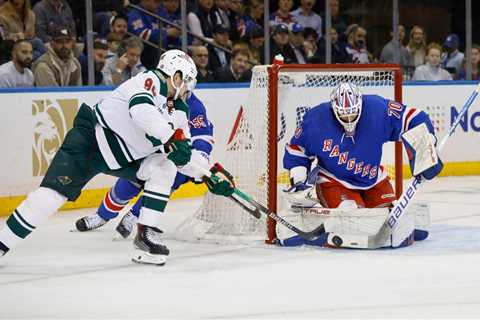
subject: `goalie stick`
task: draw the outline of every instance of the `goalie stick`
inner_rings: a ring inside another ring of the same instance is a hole
[[[397,226],[399,220],[404,216],[405,212],[419,188],[424,181],[420,175],[411,180],[411,181],[394,206],[391,210],[385,222],[376,235],[369,237],[368,241],[369,245],[368,246],[373,249],[380,248],[391,235],[393,231]],[[465,114],[480,92],[480,83],[465,103],[457,117],[450,127],[447,134],[442,139],[437,148],[437,153],[441,152],[448,139],[454,132],[464,114]]]
[[[233,178],[221,165],[217,163],[213,166],[213,170],[211,171],[197,164],[192,162],[192,164],[206,176],[213,181],[216,182],[220,181],[220,177],[216,175],[217,171],[227,175],[227,179],[231,181],[234,187],[234,194],[254,207],[256,209],[251,209],[233,196],[228,198],[232,199],[243,208],[258,219],[260,218],[260,213],[264,214],[278,223],[289,229],[297,234],[305,240],[311,240],[316,238],[325,232],[324,226],[323,224],[311,231],[307,232],[299,229],[270,210],[266,207],[255,200],[250,196],[235,187],[233,183]]]

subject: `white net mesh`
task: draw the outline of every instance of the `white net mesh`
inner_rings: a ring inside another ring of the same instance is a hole
[[[290,71],[281,69],[278,75],[278,135],[277,139],[278,159],[277,179],[275,183],[279,191],[286,186],[288,175],[281,167],[285,143],[289,141],[307,109],[329,100],[330,92],[338,83],[346,81],[352,82],[359,86],[363,94],[378,94],[387,98],[394,99],[394,73],[390,71],[321,70],[317,69],[310,69]],[[268,75],[266,66],[254,67],[247,101],[237,117],[236,123],[232,124],[233,132],[226,151],[226,160],[223,166],[233,174],[238,188],[263,204],[267,205],[269,183],[268,178],[269,163],[268,154],[268,137],[269,123],[268,100]],[[176,230],[177,237],[184,239],[208,239],[223,242],[243,242],[266,239],[266,218],[255,219],[231,200],[207,193],[202,207]],[[393,144],[384,149],[383,165],[390,169],[389,173],[393,179],[394,149]],[[278,192],[277,209],[282,210],[281,190]]]

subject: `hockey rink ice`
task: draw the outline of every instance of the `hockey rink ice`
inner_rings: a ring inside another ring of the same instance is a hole
[[[257,243],[250,245],[221,245],[185,242],[172,240],[172,230],[191,212],[199,206],[201,199],[175,201],[171,203],[165,225],[166,243],[172,251],[166,264],[163,268],[131,263],[132,245],[131,240],[119,240],[114,231],[118,220],[97,231],[86,233],[70,232],[76,219],[93,211],[89,209],[66,211],[56,215],[0,261],[0,319],[28,318],[77,318],[100,319],[110,318],[203,319],[227,319],[378,318],[480,318],[480,177],[438,178],[425,185],[417,195],[419,200],[431,202],[432,223],[430,238],[407,248],[371,251],[304,247],[283,248]]]

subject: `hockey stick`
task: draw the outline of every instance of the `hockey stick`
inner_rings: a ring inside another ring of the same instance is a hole
[[[412,180],[388,215],[386,220],[376,235],[369,237],[369,245],[372,249],[379,248],[384,244],[391,235],[399,220],[404,216],[405,212],[419,188],[424,181],[420,175],[412,179]],[[480,92],[480,83],[465,103],[457,117],[450,127],[447,134],[442,139],[437,148],[437,153],[441,152],[448,139],[454,132],[464,114],[465,114]]]
[[[325,231],[323,224],[311,231],[307,232],[299,229],[261,204],[255,200],[250,196],[238,189],[239,188],[234,187],[234,194],[253,206],[255,210],[248,208],[245,204],[241,203],[238,199],[231,197],[237,204],[239,204],[251,214],[257,217],[254,213],[262,213],[274,220],[278,223],[289,229],[297,234],[301,237],[306,240],[311,240],[326,232]],[[220,181],[220,177],[219,177],[213,172],[193,162],[192,163],[196,169],[200,170],[203,174],[214,182]],[[221,168],[222,168],[220,164],[216,164]]]

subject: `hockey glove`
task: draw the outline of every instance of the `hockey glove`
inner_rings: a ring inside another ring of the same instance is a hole
[[[176,129],[174,133],[170,139],[165,145],[165,150],[168,154],[167,158],[173,162],[177,166],[184,166],[190,161],[192,153],[191,148],[189,141],[185,136],[182,129]]]
[[[218,173],[222,174],[226,179],[226,180],[213,179],[205,176],[204,180],[208,188],[213,194],[220,195],[227,197],[231,196],[234,192],[234,187],[235,185],[233,180],[233,176],[218,163],[215,163],[210,170],[214,175]]]

